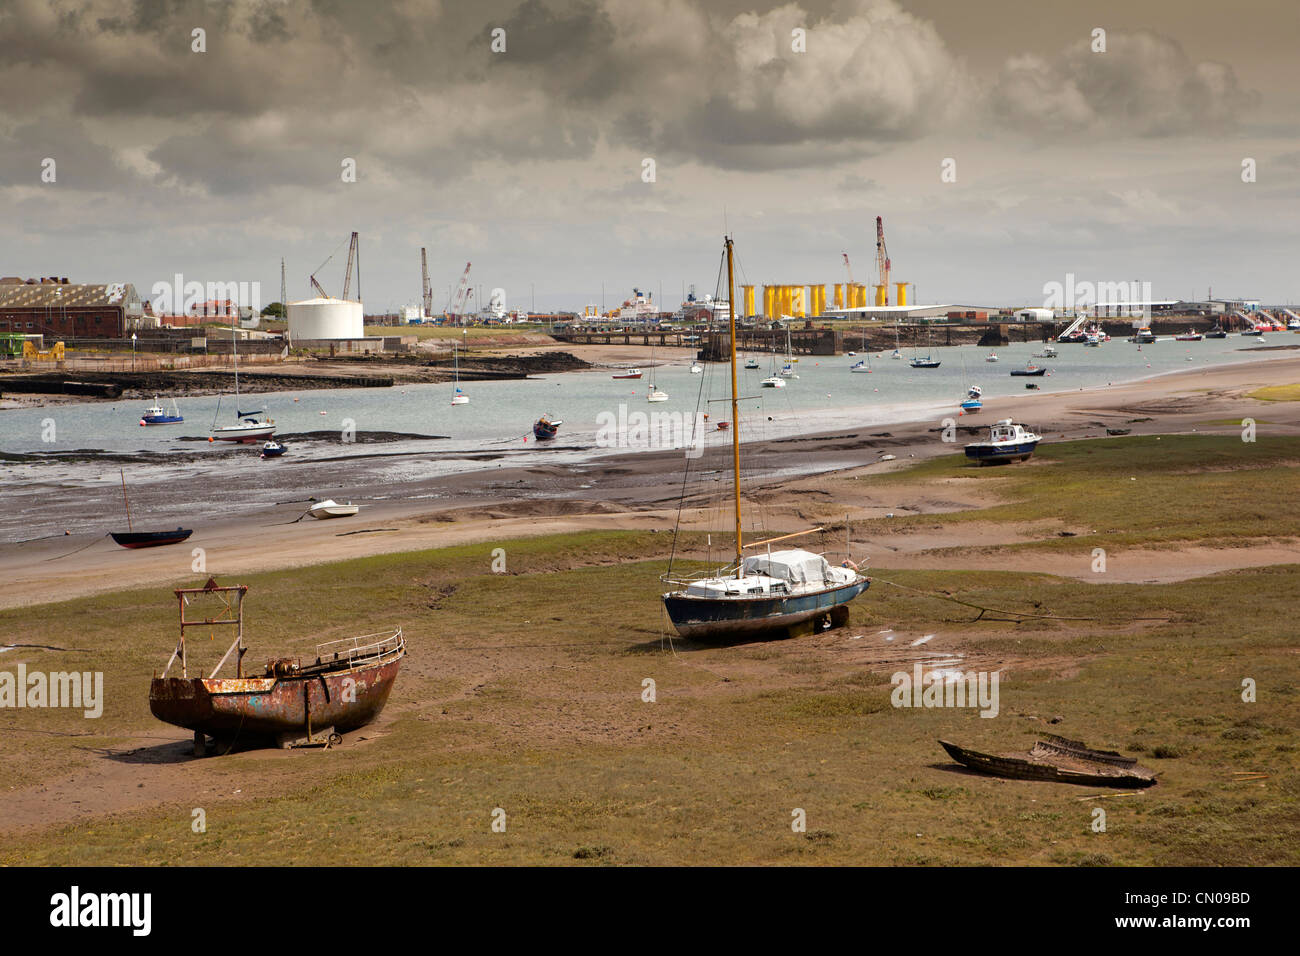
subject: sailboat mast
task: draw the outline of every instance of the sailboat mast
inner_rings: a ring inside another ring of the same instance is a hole
[[[239,385],[236,330],[234,322],[232,325],[232,355],[234,367],[234,379],[235,399],[237,419],[240,417],[239,402]]]
[[[129,501],[125,484],[124,474],[124,470],[120,469],[121,478],[124,497],[124,502],[128,523],[128,532],[133,531],[129,508]]]
[[[742,577],[743,563],[740,476],[740,455],[738,403],[738,391],[734,280],[733,242],[729,235],[726,240],[728,283],[729,338],[730,356],[733,457],[733,475],[735,518],[737,577]]]

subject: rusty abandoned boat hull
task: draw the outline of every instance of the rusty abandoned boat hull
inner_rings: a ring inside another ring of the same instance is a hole
[[[402,653],[375,665],[329,672],[247,678],[153,678],[150,691],[150,708],[155,717],[165,722],[217,738],[243,734],[282,734],[332,726],[339,734],[361,727],[375,719],[385,706],[400,666]]]

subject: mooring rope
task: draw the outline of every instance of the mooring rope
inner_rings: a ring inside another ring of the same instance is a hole
[[[938,600],[944,601],[979,610],[980,614],[974,620],[979,621],[985,613],[993,613],[1011,615],[1017,618],[1028,618],[1064,621],[1084,621],[1106,623],[1117,623],[1114,619],[1107,618],[1045,614],[994,608],[985,606],[929,591],[925,591],[920,589],[875,577],[869,577],[872,583],[878,582]],[[1169,621],[1170,617],[1135,617],[1126,619],[1126,621]]]
[[[95,544],[99,543],[100,538],[96,538],[83,547],[74,550],[65,554],[56,556],[52,558],[43,559],[45,562],[62,559],[76,554],[87,549]],[[110,533],[106,533],[103,537],[109,537]]]

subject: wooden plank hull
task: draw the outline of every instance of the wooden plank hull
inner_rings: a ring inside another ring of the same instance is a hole
[[[1121,788],[1143,788],[1155,785],[1157,780],[1151,772],[1137,766],[1136,761],[1111,752],[1090,750],[1080,743],[1059,738],[1048,738],[1056,743],[1039,741],[1029,753],[1022,755],[993,755],[967,749],[943,740],[938,742],[955,761],[977,772],[1010,779],[1033,780]]]

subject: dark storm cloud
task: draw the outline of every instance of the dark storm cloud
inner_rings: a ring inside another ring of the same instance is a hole
[[[82,124],[60,120],[22,124],[0,135],[0,186],[39,186],[61,194],[64,190],[95,191],[119,189],[143,184],[145,180],[118,164],[111,149],[95,141]],[[52,184],[42,183],[43,162],[53,159],[56,181]]]
[[[219,196],[248,195],[281,186],[337,180],[340,159],[355,156],[364,177],[444,184],[486,162],[503,162],[522,170],[539,162],[589,159],[602,145],[671,163],[750,171],[827,167],[884,153],[938,130],[1002,127],[1053,136],[1080,129],[1090,135],[1169,135],[1228,125],[1254,101],[1227,65],[1191,61],[1176,42],[1149,33],[1111,34],[1108,54],[1091,54],[1085,42],[1054,57],[1032,54],[1012,57],[991,84],[982,83],[951,50],[935,23],[907,12],[894,0],[719,7],[699,0],[403,0],[382,4],[337,0],[134,0],[10,0],[0,16],[0,46],[13,54],[0,64],[0,81],[25,92],[0,104],[0,129],[38,116],[84,118],[108,150],[138,147],[160,168],[156,182],[197,186]],[[207,30],[207,53],[191,53],[191,30]],[[505,28],[507,52],[491,53],[491,30]],[[793,50],[793,30],[806,30],[806,53]]]
[[[1230,65],[1211,62],[1194,62],[1176,41],[1146,31],[1129,34],[1113,32],[1107,37],[1106,52],[1092,52],[1090,41],[1081,41],[1051,59],[1031,54],[1009,59],[989,94],[992,113],[1001,123],[1031,132],[1051,134],[1071,133],[1164,136],[1232,128],[1259,99],[1256,93],[1243,89]]]
[[[507,31],[509,63],[559,63],[571,68],[580,66],[583,58],[592,56],[612,45],[616,35],[616,30],[607,13],[593,0],[562,5],[548,4],[538,0],[525,0],[501,25]]]

